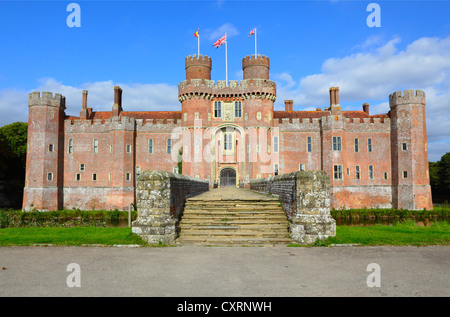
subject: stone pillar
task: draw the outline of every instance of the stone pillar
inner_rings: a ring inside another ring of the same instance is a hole
[[[290,219],[290,228],[291,238],[301,243],[306,244],[314,243],[318,239],[325,239],[336,234],[336,225],[335,221],[330,214],[330,180],[328,175],[323,171],[306,171],[302,172],[298,172],[296,182],[296,206],[294,213]]]
[[[330,180],[328,174],[323,171],[299,171],[292,173],[269,177],[262,179],[258,179],[250,181],[250,188],[256,191],[275,194],[279,196],[280,201],[287,216],[289,221],[291,239],[303,244],[310,244],[319,239],[323,240],[336,235],[336,224],[330,213]]]
[[[150,244],[164,243],[172,245],[177,237],[177,226],[182,214],[186,198],[188,198],[209,190],[209,183],[204,180],[196,179],[186,176],[163,171],[144,171],[139,177],[136,182],[137,218],[132,224],[132,232],[139,235]]]

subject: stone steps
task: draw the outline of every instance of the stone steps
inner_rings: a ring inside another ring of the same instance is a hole
[[[176,242],[179,244],[198,244],[221,245],[248,245],[287,244],[293,241],[289,237],[289,226],[287,218],[278,200],[274,198],[261,196],[261,199],[246,199],[241,197],[237,197],[232,199],[201,199],[201,197],[187,198],[183,216],[179,225],[179,237]]]

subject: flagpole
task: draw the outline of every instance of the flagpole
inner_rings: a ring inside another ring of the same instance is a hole
[[[255,27],[255,59],[257,56],[257,30]]]
[[[227,39],[226,39],[225,44],[225,48],[226,52],[225,56],[226,60],[226,87],[228,84],[228,74],[227,59]],[[225,32],[225,36],[226,38],[226,33]]]
[[[200,36],[199,33],[197,39],[198,37],[198,58],[200,55],[200,45],[199,38],[200,40]]]

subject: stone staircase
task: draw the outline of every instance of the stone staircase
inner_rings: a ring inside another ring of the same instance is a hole
[[[175,241],[179,244],[228,245],[263,245],[288,244],[293,241],[289,238],[289,227],[287,218],[278,199],[273,197],[269,197],[246,189],[227,188],[225,189],[215,189],[201,195],[187,199],[184,209],[184,213],[179,225],[179,238]]]

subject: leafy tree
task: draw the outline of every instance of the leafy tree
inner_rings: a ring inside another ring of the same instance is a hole
[[[440,160],[436,162],[429,162],[430,182],[434,202],[450,202],[450,151],[442,156]]]
[[[442,156],[440,161],[439,162],[439,185],[441,196],[442,199],[445,200],[450,201],[450,151]]]
[[[16,122],[0,128],[0,179],[17,180],[23,180],[25,176],[26,155],[27,149],[27,123],[20,122]]]

